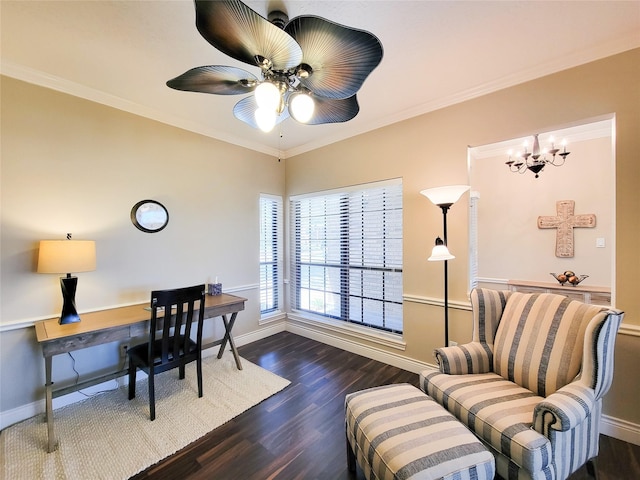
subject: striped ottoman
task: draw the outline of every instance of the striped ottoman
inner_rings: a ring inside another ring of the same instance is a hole
[[[363,390],[346,395],[345,403],[348,464],[350,470],[355,472],[355,460],[359,463],[367,480],[434,479],[464,479],[490,480],[494,479],[495,469],[493,456],[472,433],[453,416],[418,388],[408,384],[395,384]]]

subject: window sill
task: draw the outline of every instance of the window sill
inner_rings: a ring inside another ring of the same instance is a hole
[[[396,334],[379,331],[373,328],[368,327],[364,327],[354,324],[310,314],[298,312],[291,312],[287,314],[289,320],[315,327],[332,333],[344,335],[402,351],[406,351],[406,343],[400,334]]]
[[[288,317],[283,311],[277,310],[278,311],[271,312],[262,316],[261,317],[258,322],[259,325],[264,325],[284,320]]]

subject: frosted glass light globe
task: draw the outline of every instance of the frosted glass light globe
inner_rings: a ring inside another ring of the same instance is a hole
[[[450,260],[455,259],[455,256],[450,253],[448,249],[445,245],[437,245],[433,248],[431,256],[428,259],[428,261],[437,261]]]
[[[257,86],[254,92],[256,102],[259,108],[276,111],[280,103],[280,92],[276,86],[270,82],[266,81]]]
[[[312,98],[308,94],[304,93],[298,93],[293,96],[291,100],[291,113],[294,118],[298,121],[302,123],[308,122],[311,118],[314,112],[315,104]]]
[[[258,126],[263,132],[267,133],[271,131],[274,127],[276,123],[277,116],[276,115],[275,110],[262,108],[258,108],[254,114],[255,119]]]

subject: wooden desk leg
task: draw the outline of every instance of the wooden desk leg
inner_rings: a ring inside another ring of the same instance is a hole
[[[58,445],[54,433],[53,415],[52,400],[53,396],[52,367],[52,357],[48,355],[45,359],[45,373],[46,377],[45,390],[45,411],[47,425],[48,439],[47,452],[50,453],[56,450]]]
[[[227,341],[229,342],[238,370],[242,370],[242,367],[239,355],[236,348],[231,332],[237,316],[237,312],[234,312],[231,317],[230,321],[227,321],[226,315],[222,315],[222,317],[225,329],[225,334],[221,344],[217,358],[219,359],[222,357]]]

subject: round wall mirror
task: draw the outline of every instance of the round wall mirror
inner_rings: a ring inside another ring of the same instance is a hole
[[[153,233],[158,232],[164,229],[168,223],[169,217],[167,209],[159,202],[152,200],[142,200],[134,205],[131,211],[131,222],[140,230],[147,233]]]

